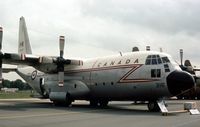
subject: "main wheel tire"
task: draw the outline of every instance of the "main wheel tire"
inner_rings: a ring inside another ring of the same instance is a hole
[[[100,107],[106,107],[108,105],[109,101],[107,100],[101,100],[99,101]]]
[[[96,100],[90,100],[90,106],[95,107],[99,106],[98,105],[98,101]]]
[[[66,100],[65,104],[67,107],[71,105],[72,104],[72,100]]]
[[[71,106],[72,101],[70,100],[64,102],[54,101],[53,100],[53,104],[56,106],[66,107],[64,106],[68,107],[70,104]]]
[[[67,107],[71,105],[73,100],[70,98],[70,94],[68,92],[66,95],[66,99],[64,103],[66,105],[64,106],[68,106]]]
[[[184,98],[181,96],[177,96],[178,101],[179,100],[182,100]]]
[[[159,112],[160,110],[160,109],[156,101],[151,101],[148,103],[148,107],[149,111],[154,112]]]
[[[56,106],[63,106],[61,107],[65,106],[64,102],[54,101],[53,100],[53,104]]]

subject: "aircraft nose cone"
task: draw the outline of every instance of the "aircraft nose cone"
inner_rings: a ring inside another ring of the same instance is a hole
[[[175,96],[179,94],[184,91],[194,87],[195,86],[195,82],[193,76],[190,74],[186,72],[182,71],[175,71],[171,73],[167,76],[167,82],[168,88],[170,92],[173,96]]]

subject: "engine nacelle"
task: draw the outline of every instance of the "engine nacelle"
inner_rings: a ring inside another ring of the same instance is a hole
[[[48,57],[42,56],[43,57],[39,57],[39,63],[51,63],[49,64],[53,63],[53,58],[52,57]]]
[[[51,92],[49,96],[49,99],[52,101],[61,102],[65,102],[67,98],[67,93],[65,92]]]
[[[61,89],[53,85],[52,89],[51,87],[51,92],[49,94],[49,98],[51,101],[60,102],[64,102],[68,101],[68,99],[72,100],[81,99],[87,97],[90,91],[86,84],[83,83],[83,82],[75,80],[70,80],[72,81],[65,82],[64,86],[62,88],[62,92]]]

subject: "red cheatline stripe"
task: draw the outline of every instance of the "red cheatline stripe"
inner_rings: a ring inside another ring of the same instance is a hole
[[[123,79],[124,80],[136,70],[142,66],[140,65],[134,67],[124,75],[119,81],[120,83]]]
[[[138,83],[149,82],[158,81],[160,79],[126,79],[118,82],[119,83]]]
[[[132,64],[128,65],[124,65],[112,66],[106,67],[92,68],[85,69],[73,70],[69,70],[64,72],[68,74],[70,73],[74,73],[85,72],[96,71],[109,70],[116,69],[127,68],[131,68],[139,66],[142,66],[142,64]]]

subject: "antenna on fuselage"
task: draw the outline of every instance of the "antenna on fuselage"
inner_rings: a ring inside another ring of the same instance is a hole
[[[139,49],[138,47],[133,47],[132,50],[132,52],[136,52],[140,50]]]
[[[160,52],[163,52],[163,50],[164,49],[160,48]]]
[[[119,50],[120,56],[122,56],[122,52],[120,51]]]
[[[150,51],[150,46],[146,46],[146,51]]]

